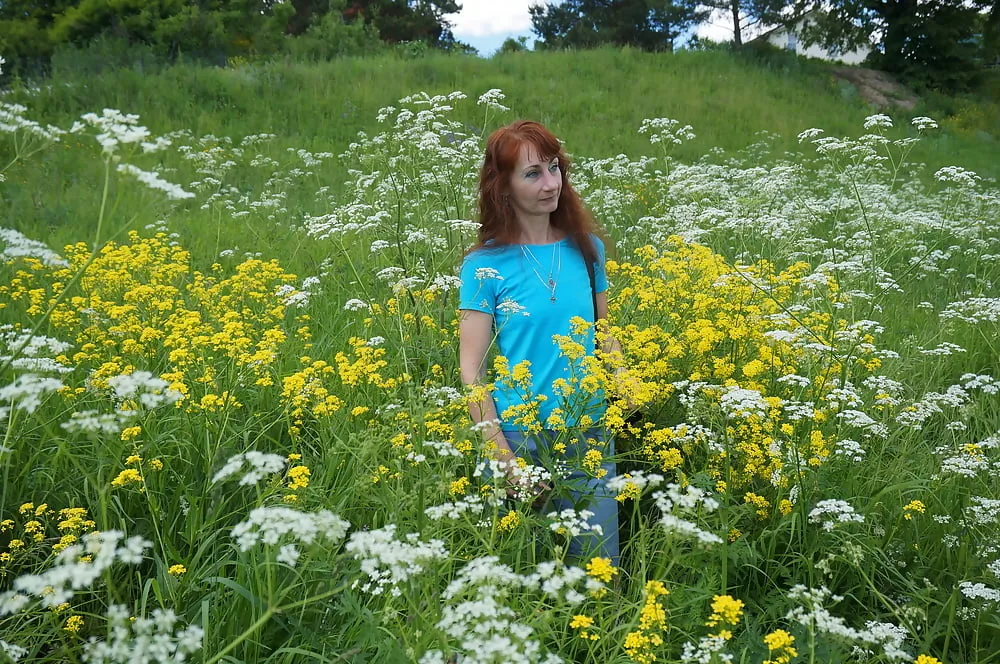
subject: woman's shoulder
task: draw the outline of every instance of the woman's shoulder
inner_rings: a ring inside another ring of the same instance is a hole
[[[469,251],[463,258],[463,264],[487,264],[503,258],[511,249],[514,245],[497,244],[489,241],[484,245],[478,246]]]

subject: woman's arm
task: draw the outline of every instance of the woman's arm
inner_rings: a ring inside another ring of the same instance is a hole
[[[473,389],[484,387],[486,357],[493,337],[493,316],[487,313],[473,310],[462,310],[460,314],[459,333],[459,356],[461,380],[464,385]],[[470,400],[469,407],[470,417],[474,423],[485,423],[482,433],[485,441],[495,443],[495,457],[498,461],[505,462],[512,459],[514,455],[499,426],[495,402],[491,393],[482,388],[476,392],[481,398]]]
[[[608,311],[607,291],[597,293],[595,299],[597,308],[596,315],[597,321],[604,321],[604,325],[607,325]],[[601,351],[606,355],[617,353],[622,354],[623,352],[620,343],[610,334],[606,333],[602,342]]]

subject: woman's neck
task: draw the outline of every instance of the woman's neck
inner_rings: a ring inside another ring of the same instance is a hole
[[[549,244],[560,239],[560,235],[557,229],[553,228],[548,218],[537,218],[529,220],[519,220],[519,224],[521,228],[520,243],[524,244],[535,245]]]

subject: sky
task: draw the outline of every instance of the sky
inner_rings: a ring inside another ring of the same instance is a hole
[[[533,4],[540,4],[540,0],[458,0],[463,7],[459,13],[446,16],[453,25],[452,30],[456,38],[475,47],[482,56],[488,56],[495,52],[508,37],[528,36],[529,45],[534,41],[528,7]],[[732,30],[726,28],[726,16],[723,12],[697,28],[696,33],[700,36],[719,41],[732,39]]]

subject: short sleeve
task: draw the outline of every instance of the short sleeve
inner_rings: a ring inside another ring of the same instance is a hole
[[[464,258],[460,271],[461,285],[459,291],[459,310],[474,310],[490,314],[494,314],[497,301],[497,281],[501,278],[497,270],[486,265],[481,253],[472,253]]]
[[[597,252],[598,259],[595,265],[595,293],[600,293],[608,290],[608,283],[606,269],[606,259],[605,246],[603,242],[599,237],[592,235],[592,239]]]

